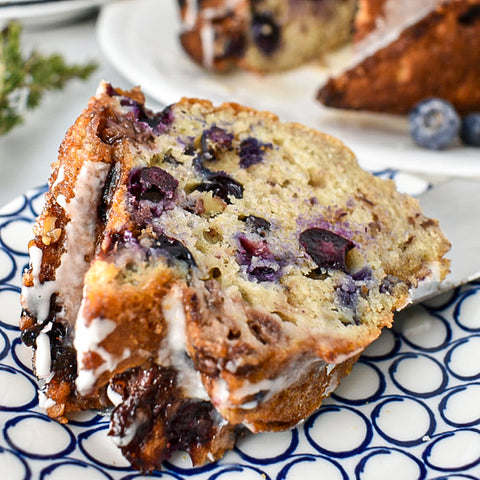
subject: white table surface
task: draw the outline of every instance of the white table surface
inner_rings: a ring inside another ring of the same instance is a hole
[[[22,36],[22,42],[25,53],[34,48],[43,53],[62,53],[68,62],[84,62],[92,60],[98,63],[98,68],[87,81],[73,80],[61,92],[48,92],[38,108],[27,114],[25,123],[0,138],[0,206],[4,205],[29,189],[46,183],[50,172],[50,164],[56,160],[59,146],[67,130],[71,126],[96,90],[98,83],[104,79],[121,88],[131,88],[133,85],[123,78],[109,63],[102,53],[96,37],[96,14],[86,19],[61,25],[54,25],[39,27],[25,27]],[[149,106],[156,108],[159,104],[149,99]]]

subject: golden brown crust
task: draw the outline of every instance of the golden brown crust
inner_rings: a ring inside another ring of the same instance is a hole
[[[375,29],[377,23],[384,14],[384,9],[385,3],[389,0],[359,0],[354,23],[354,40],[359,41]]]
[[[34,237],[29,243],[29,248],[38,247],[42,253],[37,282],[42,283],[56,281],[56,272],[61,263],[62,256],[65,252],[65,229],[70,221],[63,206],[75,197],[75,185],[85,160],[107,164],[113,164],[116,158],[125,156],[125,147],[124,143],[110,144],[105,141],[105,132],[109,118],[114,118],[115,114],[107,105],[96,97],[92,97],[87,107],[68,131],[60,147],[57,161],[52,164],[52,174],[48,181],[49,187],[45,200],[45,205],[34,226]],[[109,403],[104,390],[100,390],[94,395],[80,397],[75,388],[76,363],[73,358],[65,367],[58,367],[58,371],[44,387],[44,395],[53,402],[47,409],[49,415],[63,422],[67,421],[66,413],[93,408],[105,408]],[[22,331],[38,332],[42,327],[22,296],[23,309],[20,324]],[[137,87],[128,92],[118,89],[117,92],[140,102],[144,102],[144,96]],[[61,309],[63,305],[56,305],[57,299],[54,294],[51,299],[50,313],[47,320],[55,323],[55,316]],[[23,283],[25,287],[33,288],[35,282],[32,264],[23,276]],[[62,328],[65,339],[72,336],[73,325],[64,324]],[[118,218],[118,223],[123,223],[123,219]],[[93,210],[92,215],[98,214]]]
[[[205,57],[205,50],[203,47],[202,28],[211,28],[215,36],[214,47],[214,55],[211,61],[210,68],[218,72],[225,72],[229,70],[237,64],[243,54],[245,38],[247,30],[247,19],[243,12],[237,13],[237,14],[219,18],[210,23],[203,19],[198,19],[196,23],[195,28],[183,31],[180,35],[180,42],[183,48],[198,65],[203,66],[208,61]]]
[[[429,96],[438,96],[451,102],[461,114],[480,110],[480,91],[478,84],[480,73],[480,2],[476,0],[452,0],[441,5],[420,21],[405,30],[399,38],[339,76],[328,80],[318,93],[318,100],[330,107],[404,114],[419,101]],[[461,54],[468,51],[468,55]]]
[[[136,277],[134,283],[117,281],[122,272],[112,263],[96,261],[85,277],[84,297],[81,313],[85,328],[91,327],[92,322],[108,314],[108,318],[115,319],[115,329],[97,345],[109,356],[116,358],[123,358],[115,367],[103,371],[92,386],[92,392],[103,386],[116,374],[143,364],[147,359],[156,357],[160,343],[165,335],[165,321],[163,317],[161,300],[170,289],[173,281],[172,272],[161,266]],[[104,359],[93,351],[86,351],[78,368],[94,371],[103,365]],[[127,349],[129,354],[125,356]]]
[[[253,433],[268,431],[282,431],[293,428],[316,411],[339,383],[341,379],[350,373],[354,363],[358,360],[359,354],[330,369],[320,363],[313,363],[296,382],[292,383],[289,387],[280,391],[269,400],[260,403],[258,407],[252,410],[237,408],[233,408],[220,412],[233,424],[244,422]],[[287,405],[294,405],[294,408],[288,408]]]
[[[204,0],[198,3],[198,10],[190,11],[192,7],[186,2],[180,2],[180,14],[183,24],[183,29],[179,36],[182,47],[197,64],[207,67],[218,72],[225,72],[237,64],[244,52],[246,38],[248,31],[249,7],[247,0],[238,1],[231,7],[222,0]],[[203,32],[207,32],[209,39],[202,36]],[[198,15],[199,11],[210,13]],[[207,59],[207,51],[209,56]]]
[[[267,111],[259,111],[253,108],[234,102],[224,102],[218,105],[214,105],[210,100],[188,97],[183,97],[178,103],[179,108],[183,106],[190,107],[195,106],[205,110],[213,114],[226,113],[253,115],[258,118],[259,121],[263,120],[269,122],[279,122],[279,117],[274,113]],[[291,125],[296,128],[304,129],[306,131],[311,131],[313,130],[301,124],[293,123]],[[333,137],[329,137],[340,144],[341,142]],[[326,135],[322,133],[316,132],[320,135]]]

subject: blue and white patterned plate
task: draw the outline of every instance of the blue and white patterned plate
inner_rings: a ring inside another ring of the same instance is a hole
[[[252,435],[241,442],[219,462],[196,469],[192,468],[187,456],[180,454],[165,463],[164,469],[154,474],[154,478],[205,480],[302,480],[307,479],[340,480],[356,479],[361,480],[480,479],[480,283],[473,283],[423,305],[408,309],[397,317],[394,328],[386,331],[366,351],[351,373],[320,410],[295,430],[282,433]],[[93,412],[74,415],[66,426],[48,418],[38,406],[35,380],[31,368],[31,352],[20,343],[18,323],[21,274],[28,261],[27,243],[31,236],[32,224],[42,205],[45,188],[39,188],[12,202],[0,211],[0,478],[11,480],[97,480],[114,479],[129,480],[147,478],[132,470],[106,435],[109,420]]]

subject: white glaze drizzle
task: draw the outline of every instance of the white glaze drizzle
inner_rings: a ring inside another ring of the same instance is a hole
[[[49,312],[51,295],[56,292],[63,303],[62,310],[56,315],[72,325],[75,320],[81,300],[84,275],[90,264],[85,259],[93,254],[95,245],[96,216],[91,213],[96,208],[110,165],[101,162],[85,161],[77,177],[74,197],[64,204],[65,214],[70,220],[65,227],[65,252],[61,258],[61,263],[55,273],[55,280],[41,283],[39,279],[42,260],[42,250],[35,246],[30,247],[29,252],[32,266],[33,286],[22,288],[22,297],[27,310],[34,315],[39,323],[46,320]]]
[[[62,263],[57,272],[56,277],[60,292],[59,297],[63,300],[66,313],[66,319],[68,323],[73,325],[81,302],[84,276],[90,264],[85,258],[93,256],[95,245],[95,232],[97,221],[95,211],[110,167],[107,163],[86,161],[83,165],[76,182],[75,195],[66,206],[66,213],[70,220],[66,227],[66,252],[62,258]]]
[[[107,391],[107,395],[109,399],[112,403],[115,406],[119,405],[123,400],[122,395],[113,390],[112,386],[108,384]]]
[[[41,283],[39,279],[43,255],[43,251],[38,247],[34,245],[29,247],[29,253],[32,270],[33,282],[33,287],[22,287],[22,294],[23,300],[29,312],[32,312],[36,317],[38,323],[42,323],[47,319],[50,309],[50,300],[51,296],[56,290],[56,286],[55,282],[47,282]]]
[[[95,370],[82,368],[78,370],[78,374],[76,380],[77,389],[80,395],[84,396],[92,392],[94,385],[102,373],[114,371],[117,366],[131,355],[131,352],[129,348],[124,349],[121,355],[115,356],[108,352],[103,347],[96,347],[95,352],[102,358],[103,363],[98,367]]]
[[[64,167],[65,166],[61,165],[58,170],[56,179],[54,183],[52,184],[51,189],[53,191],[55,190],[57,186],[65,180],[65,172]]]
[[[102,341],[115,330],[117,324],[113,321],[108,319],[98,318],[94,318],[87,327],[80,314],[76,326],[74,344],[75,348],[79,354],[91,351],[96,351]]]
[[[78,317],[75,330],[74,346],[77,352],[77,359],[78,369],[76,383],[77,389],[81,395],[85,395],[91,392],[97,380],[102,373],[115,370],[119,363],[130,356],[130,351],[127,347],[120,356],[113,355],[100,346],[103,340],[109,336],[116,328],[117,324],[112,320],[100,318],[95,318],[87,325],[83,317],[81,307]],[[102,358],[103,362],[95,370],[83,368],[84,359],[89,352],[94,352]]]
[[[40,390],[39,389],[38,395],[39,407],[47,411],[49,408],[53,407],[57,404],[56,403],[53,399],[49,398],[46,396],[44,391]]]
[[[123,447],[128,445],[132,441],[135,436],[137,432],[138,427],[144,423],[144,420],[138,417],[131,425],[124,429],[122,437],[118,435],[114,436],[110,436],[110,437],[114,444],[118,447]]]
[[[65,196],[60,194],[61,195],[57,195],[56,200],[58,205],[62,207],[64,209],[66,209],[67,204]]]
[[[227,382],[221,378],[215,379],[212,400],[213,404],[220,409],[235,407],[245,409],[251,409],[255,408],[262,402],[267,402],[276,394],[284,390],[292,385],[308,371],[314,363],[318,363],[318,368],[326,368],[328,364],[317,358],[312,358],[299,366],[296,362],[282,375],[272,379],[263,379],[258,382],[253,383],[245,379],[241,386],[230,392]],[[261,392],[265,393],[260,400],[250,398]],[[250,399],[244,402],[243,404],[241,399]]]
[[[167,334],[160,346],[158,353],[157,362],[161,365],[165,366],[172,365],[177,371],[178,378],[177,381],[188,397],[209,400],[209,397],[201,381],[199,372],[194,369],[193,365],[187,356],[186,347],[185,314],[183,305],[182,292],[180,287],[174,285],[167,295],[164,298],[162,304],[162,312],[167,325]]]
[[[326,365],[326,372],[327,376],[331,374],[332,370],[337,366],[334,364],[329,363],[327,364]]]
[[[49,377],[51,372],[51,364],[50,341],[49,336],[45,333],[42,332],[37,336],[36,341],[35,366],[35,372],[38,378],[45,379]]]
[[[208,22],[202,26],[200,33],[202,49],[202,59],[203,65],[209,68],[213,67],[214,57],[214,52],[215,32],[211,22]]]
[[[226,0],[222,6],[216,8],[212,7],[203,9],[201,12],[190,10],[190,13],[194,13],[196,17],[199,14],[201,19],[199,23],[200,27],[200,36],[202,51],[202,62],[204,66],[209,68],[213,66],[215,54],[215,30],[213,26],[213,20],[226,16],[229,12],[233,12],[235,9],[243,0]],[[194,20],[190,27],[187,27],[187,22],[183,25],[186,29],[194,27],[195,21]],[[192,23],[192,18],[188,20]]]
[[[184,10],[183,22],[182,27],[186,30],[192,29],[195,25],[198,12],[198,5],[197,0],[186,0],[185,11]]]
[[[186,354],[186,347],[185,314],[183,305],[182,292],[180,287],[175,284],[162,301],[162,312],[167,325],[167,332],[165,337],[162,341],[158,352],[157,363],[163,366],[172,366],[176,369],[178,386],[182,389],[185,395],[190,398],[197,398],[206,400],[210,399],[201,381],[199,372],[194,369]],[[137,419],[120,435],[115,436],[111,438],[117,446],[125,446],[129,444],[134,437],[138,428],[143,422],[141,419]],[[121,396],[108,387],[107,394],[114,405],[116,405],[122,402]]]
[[[422,0],[422,2],[415,0],[390,0],[385,3],[383,14],[376,19],[375,29],[355,45],[355,52],[351,66],[361,63],[362,61],[399,38],[402,32],[407,28],[417,22],[433,10],[443,0]]]

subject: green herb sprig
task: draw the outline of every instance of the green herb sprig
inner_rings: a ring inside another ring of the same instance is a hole
[[[44,56],[34,50],[27,57],[23,56],[21,46],[21,38],[22,26],[16,22],[10,22],[0,33],[0,136],[6,133],[16,126],[23,123],[26,110],[32,109],[38,106],[45,92],[52,90],[61,90],[69,80],[76,78],[86,80],[98,66],[94,63],[90,62],[84,65],[68,65],[60,54],[55,54]]]

